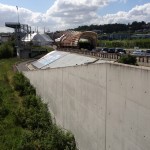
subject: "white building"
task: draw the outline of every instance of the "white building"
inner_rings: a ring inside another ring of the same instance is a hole
[[[34,44],[32,45],[40,46],[51,45],[53,41],[49,36],[45,34],[35,33],[30,33],[32,34],[27,34],[26,36],[22,38],[22,41],[26,43],[31,42]]]

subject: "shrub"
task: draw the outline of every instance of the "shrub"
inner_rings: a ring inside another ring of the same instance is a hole
[[[4,96],[4,88],[3,90],[0,86],[0,120],[4,118],[9,114],[9,110],[5,104],[4,102],[5,102],[3,98]]]
[[[123,57],[122,55],[118,61],[120,63],[129,64],[133,65],[137,65],[137,60],[135,56],[131,55],[123,55]]]
[[[9,83],[9,80],[8,75],[9,74],[5,73],[4,72],[3,77],[4,82]]]
[[[49,112],[48,111],[47,105],[43,104],[38,97],[31,95],[26,97],[25,97],[23,101],[23,107],[22,109],[20,108],[16,110],[15,116],[15,120],[16,124],[21,125],[23,127],[31,130],[40,129],[44,131],[52,125],[52,120]]]
[[[13,79],[14,90],[15,89],[17,91],[19,91],[19,95],[21,96],[26,95],[35,95],[36,93],[36,92],[35,88],[31,85],[29,80],[27,78],[26,79],[22,73],[16,73]]]
[[[0,46],[0,58],[8,58],[13,57],[13,48],[9,43],[5,43],[1,45]]]
[[[0,105],[2,105],[3,101],[3,97],[2,99],[3,94],[1,88],[0,89]]]
[[[35,108],[40,109],[40,103],[39,98],[34,95],[28,95],[24,98],[23,102],[23,106],[28,109],[31,108]]]
[[[52,131],[52,136],[53,138],[51,140],[51,144],[53,147],[57,147],[57,149],[62,150],[60,149],[65,150],[75,150],[76,146],[74,136],[69,132],[61,131],[63,130],[54,125]]]
[[[3,105],[1,106],[0,107],[0,119],[2,119],[6,117],[9,113],[9,112],[8,108],[4,105]]]
[[[18,92],[19,90],[19,94],[24,96],[23,99],[21,107],[17,109],[16,110],[14,114],[15,122],[16,125],[21,127],[26,130],[22,137],[21,146],[18,148],[23,150],[27,149],[32,150],[36,149],[49,150],[75,150],[76,148],[75,140],[73,135],[69,132],[64,131],[53,123],[52,120],[50,113],[49,113],[47,105],[42,103],[41,99],[38,97],[36,95],[35,89],[30,84],[29,80],[24,77],[22,73],[17,73],[14,77],[14,82],[13,80],[14,87]]]

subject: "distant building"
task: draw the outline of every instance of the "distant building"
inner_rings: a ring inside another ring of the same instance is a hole
[[[143,39],[150,38],[150,34],[135,34],[130,37],[133,39]]]
[[[21,41],[27,44],[28,43],[32,42],[33,44],[34,45],[39,46],[43,46],[50,45],[54,42],[53,41],[47,34],[34,33],[30,33],[32,34],[27,34],[23,37]]]
[[[18,22],[6,22],[5,25],[7,27],[12,28],[14,29],[14,33],[15,43],[17,57],[21,58],[25,58],[34,57],[41,54],[46,53],[47,53],[47,49],[45,48],[40,47],[40,46],[50,45],[53,42],[48,35],[44,34],[34,33],[31,31],[31,27],[26,24],[22,24]],[[39,47],[34,47],[33,49],[32,45],[39,46]]]
[[[7,34],[7,32],[5,35],[5,33],[1,35],[0,36],[0,43],[3,43],[9,41],[11,38],[11,34]]]
[[[130,38],[130,34],[128,33],[113,33],[109,35],[109,39],[112,40],[118,40],[129,39]]]

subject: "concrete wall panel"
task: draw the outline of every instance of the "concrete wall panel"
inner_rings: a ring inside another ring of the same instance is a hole
[[[107,63],[103,64],[97,64],[53,69],[23,72],[30,79],[31,83],[36,87],[38,94],[42,97],[43,101],[47,103],[52,114],[55,116],[56,122],[64,128],[72,131],[81,150],[150,150],[150,130],[149,126],[150,122],[150,70],[145,68],[131,66],[111,63]]]
[[[106,141],[107,145],[107,149],[116,150],[120,150],[118,149],[125,150],[129,149],[134,150],[138,149],[141,150],[146,150],[150,149],[150,145],[148,141],[149,139],[150,134],[150,130],[148,128],[148,121],[150,124],[150,116],[148,115],[150,112],[149,105],[150,107],[150,97],[149,93],[150,83],[149,77],[150,75],[150,71],[136,67],[132,67],[116,65],[116,66],[112,65],[108,65],[107,68],[107,77],[108,81],[107,86],[107,137]]]

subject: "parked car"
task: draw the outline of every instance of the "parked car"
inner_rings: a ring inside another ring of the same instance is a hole
[[[108,53],[115,53],[115,48],[109,48],[108,51]]]
[[[106,48],[102,48],[102,53],[108,53],[108,50],[110,49]]]
[[[150,56],[150,49],[148,50],[146,50],[145,55],[146,56]]]
[[[126,54],[126,51],[122,48],[116,48],[115,51],[115,53],[119,54],[123,55],[121,54]]]
[[[91,53],[92,52],[97,52],[96,49],[92,49]]]
[[[132,55],[139,56],[145,56],[145,52],[142,50],[135,50],[132,54]]]
[[[99,52],[103,49],[102,48],[98,48],[100,47],[96,48],[96,51]]]

